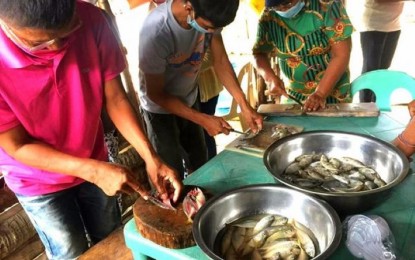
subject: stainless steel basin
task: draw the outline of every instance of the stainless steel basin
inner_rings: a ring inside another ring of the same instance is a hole
[[[341,240],[341,223],[337,214],[332,207],[325,202],[303,193],[284,187],[273,184],[266,184],[264,185],[254,185],[232,190],[211,199],[200,209],[195,218],[193,225],[193,234],[196,242],[201,249],[212,259],[222,259],[215,245],[215,241],[218,235],[225,225],[243,217],[264,213],[275,214],[282,215],[289,218],[293,218],[308,227],[314,234],[318,240],[319,254],[314,259],[325,259],[334,252]]]
[[[292,135],[277,141],[267,148],[264,154],[263,160],[266,167],[278,181],[292,188],[310,195],[318,196],[332,205],[341,216],[351,214],[359,213],[369,209],[377,205],[386,199],[390,194],[391,189],[398,185],[407,175],[409,170],[409,164],[408,160],[403,153],[391,144],[371,136],[337,131],[312,131]],[[295,185],[285,180],[282,175],[287,166],[299,155],[313,153],[311,152],[323,153],[330,157],[339,157],[346,156],[354,158],[375,169],[387,185],[383,187],[371,190],[365,191],[342,193],[318,192],[303,188]]]

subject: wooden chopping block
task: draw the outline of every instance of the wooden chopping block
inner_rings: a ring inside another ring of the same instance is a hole
[[[182,209],[182,202],[176,207],[176,211],[161,208],[148,201],[146,201],[140,197],[138,198],[133,207],[134,218],[136,225],[142,236],[162,246],[175,249],[189,247],[195,245],[192,233],[192,223],[187,218]]]
[[[192,232],[192,222],[189,221],[183,210],[182,203],[184,197],[190,189],[196,186],[185,186],[184,192],[183,192],[178,204],[175,205],[176,211],[160,208],[149,201],[145,201],[142,197],[138,198],[133,207],[134,220],[139,231],[142,236],[160,245],[169,248],[176,249],[189,247],[195,245]],[[207,198],[208,198],[207,193],[201,188]]]

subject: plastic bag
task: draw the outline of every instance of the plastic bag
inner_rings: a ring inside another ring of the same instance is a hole
[[[394,247],[395,245],[395,241],[392,233],[386,221],[382,217],[374,215],[369,216],[361,215],[355,215],[347,218],[344,222],[344,226],[346,230],[346,245],[350,252],[356,257],[362,258],[366,260],[390,260],[397,259]]]

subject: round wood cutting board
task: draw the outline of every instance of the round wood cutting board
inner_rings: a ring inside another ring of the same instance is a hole
[[[182,208],[182,202],[184,197],[190,189],[196,186],[185,186],[182,196],[179,200],[180,201],[176,206],[175,204],[176,211],[162,208],[140,197],[138,198],[133,206],[133,214],[136,225],[142,236],[162,246],[169,248],[176,249],[189,247],[195,245],[192,232],[192,222],[189,221]],[[207,198],[205,190],[203,188],[202,190]]]

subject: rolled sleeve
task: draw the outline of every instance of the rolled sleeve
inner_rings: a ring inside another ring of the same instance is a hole
[[[272,18],[270,12],[264,11],[258,23],[257,30],[256,40],[252,50],[253,54],[268,53],[274,52],[276,47],[271,38],[269,34],[276,28],[269,28],[276,25],[275,24],[268,21]]]
[[[341,1],[333,1],[329,8],[328,12],[326,14],[324,19],[325,23],[325,27],[324,31],[327,36],[331,42],[336,43],[334,42],[342,41],[350,37],[351,37],[353,31],[353,27],[345,8]]]

